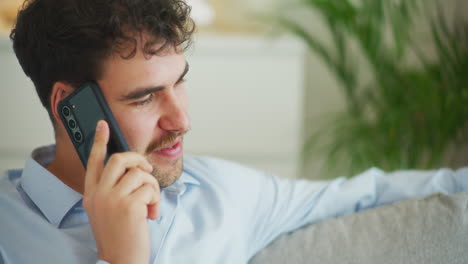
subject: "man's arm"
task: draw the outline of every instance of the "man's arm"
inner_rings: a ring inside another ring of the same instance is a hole
[[[294,230],[306,224],[315,222],[325,219],[344,215],[410,198],[425,196],[434,192],[449,193],[464,191],[468,189],[468,169],[453,171],[444,169],[435,171],[401,171],[387,174],[377,169],[371,169],[350,179],[340,178],[330,181],[309,181],[305,180],[293,181],[265,175],[258,183],[258,188],[262,190],[257,196],[258,203],[253,214],[252,238],[254,254],[269,243],[280,234]]]

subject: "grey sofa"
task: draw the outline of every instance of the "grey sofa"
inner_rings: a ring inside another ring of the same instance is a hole
[[[249,264],[264,264],[289,263],[293,264],[312,263],[363,263],[367,264],[408,263],[428,264],[432,263],[449,264],[468,263],[468,192],[450,195],[436,194],[420,199],[413,199],[339,218],[324,221],[303,228],[280,237],[251,260]]]

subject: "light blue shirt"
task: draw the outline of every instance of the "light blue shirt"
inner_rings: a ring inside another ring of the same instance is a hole
[[[455,171],[443,169],[434,171],[402,171],[390,174],[374,168],[348,180],[343,178],[330,181],[291,180],[279,178],[223,160],[203,157],[185,157],[184,169],[180,179],[170,186],[162,190],[162,198],[160,206],[160,216],[156,221],[148,220],[151,239],[151,250],[150,263],[196,263],[205,264],[232,263],[239,264],[248,262],[250,258],[281,234],[322,219],[344,215],[404,199],[423,196],[434,192],[451,193],[468,190],[468,168]],[[0,263],[26,264],[31,263],[106,263],[98,260],[94,239],[89,225],[87,215],[81,204],[82,195],[69,188],[44,168],[54,158],[55,146],[36,149],[21,170],[9,170],[0,179]]]

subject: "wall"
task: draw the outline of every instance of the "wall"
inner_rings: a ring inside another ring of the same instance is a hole
[[[216,156],[237,161],[276,174],[288,177],[295,177],[298,173],[302,124],[302,91],[303,47],[298,43],[290,39],[275,40],[258,37],[238,35],[224,36],[203,34],[198,36],[192,49],[187,52],[190,71],[187,77],[187,87],[193,126],[186,139],[186,152],[191,153]],[[2,124],[2,135],[0,139],[0,169],[22,166],[23,160],[35,146],[53,143],[53,133],[47,114],[40,104],[32,85],[22,72],[11,49],[9,39],[0,38],[0,77],[3,86],[0,101],[0,124]]]

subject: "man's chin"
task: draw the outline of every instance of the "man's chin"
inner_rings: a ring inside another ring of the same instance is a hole
[[[154,169],[153,170],[152,174],[158,181],[160,188],[164,188],[169,186],[171,185],[179,179],[182,173],[183,167],[183,157],[181,157],[173,161],[168,162],[164,162],[164,164],[160,164],[153,162],[152,163]]]

